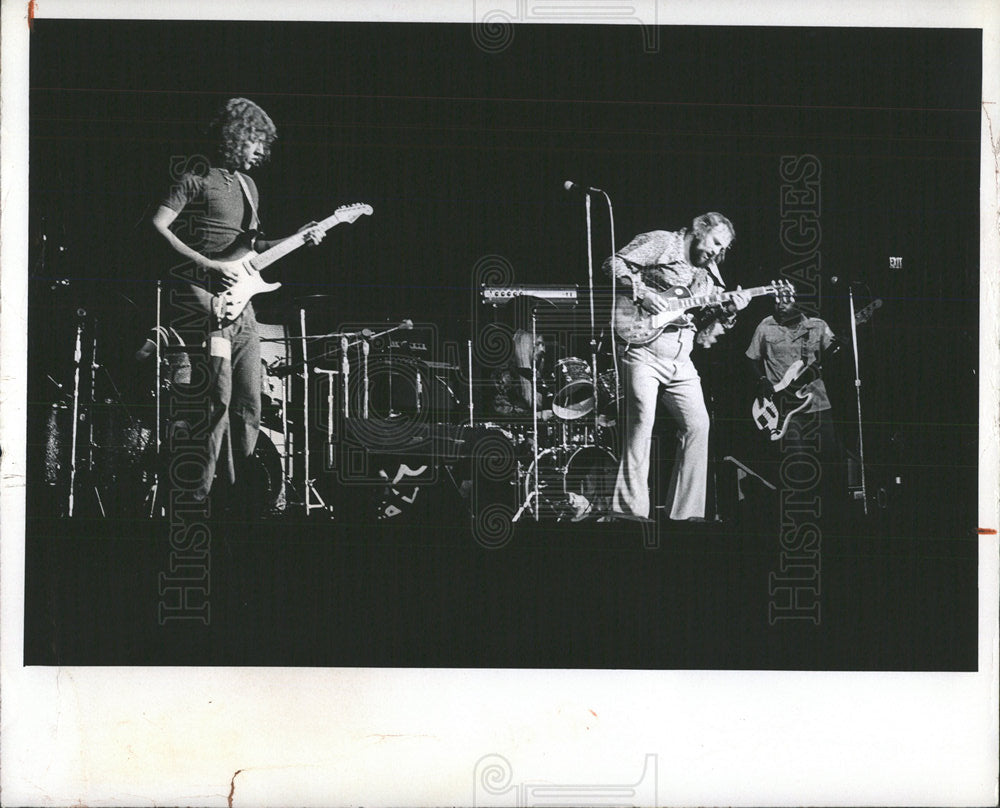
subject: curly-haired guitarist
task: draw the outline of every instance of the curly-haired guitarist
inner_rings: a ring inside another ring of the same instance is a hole
[[[228,99],[208,128],[216,140],[216,154],[213,160],[201,156],[189,159],[152,216],[152,226],[184,262],[171,270],[171,276],[190,279],[192,285],[210,292],[224,291],[240,280],[238,267],[222,258],[243,244],[244,249],[261,253],[282,240],[266,241],[258,235],[258,189],[246,172],[267,159],[277,133],[273,122],[264,110],[247,98]],[[203,336],[208,351],[207,378],[194,380],[207,396],[207,443],[198,481],[189,491],[192,499],[203,502],[209,495],[217,471],[231,484],[236,484],[237,468],[253,453],[257,440],[260,416],[260,352],[257,325],[252,305],[248,305],[233,321],[223,323],[214,318],[210,306],[204,310],[209,323]],[[312,223],[300,230],[308,244],[317,244],[324,238],[324,230]],[[187,320],[175,318],[174,327],[190,326],[191,306],[187,307]]]

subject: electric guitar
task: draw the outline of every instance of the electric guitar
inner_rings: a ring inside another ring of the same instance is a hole
[[[299,232],[289,237],[264,252],[257,253],[242,239],[225,252],[213,257],[238,272],[240,278],[225,290],[215,293],[199,285],[191,284],[190,288],[201,305],[214,316],[219,328],[225,327],[237,319],[254,296],[276,290],[283,284],[277,282],[269,283],[262,279],[260,272],[268,266],[302,246],[306,241],[304,233]],[[330,216],[317,224],[325,231],[341,223],[352,223],[364,215],[371,215],[373,210],[370,205],[359,203],[340,207]]]
[[[813,398],[813,393],[805,389],[820,376],[818,364],[797,360],[789,366],[781,380],[774,385],[774,396],[757,396],[751,407],[752,420],[758,429],[767,433],[771,441],[780,440],[786,433],[792,416],[808,407]],[[882,299],[877,299],[855,313],[855,323],[860,325],[870,320],[875,311],[882,306]]]
[[[668,326],[682,323],[686,312],[695,308],[727,302],[737,294],[743,294],[753,297],[772,294],[781,299],[792,300],[794,296],[794,287],[788,280],[777,280],[768,285],[732,292],[715,292],[694,297],[686,287],[679,286],[664,290],[647,289],[645,297],[654,296],[662,302],[665,307],[664,311],[654,314],[643,308],[640,301],[633,301],[630,291],[616,295],[612,321],[616,337],[630,345],[641,346],[654,341]]]

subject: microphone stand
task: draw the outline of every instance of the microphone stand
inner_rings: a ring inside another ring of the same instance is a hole
[[[593,402],[594,440],[596,441],[597,432],[599,427],[598,398],[597,347],[595,332],[594,296],[595,292],[593,272],[592,229],[591,210],[591,197],[589,193],[585,195],[585,208],[587,239],[588,278],[589,288],[589,317],[591,360],[591,376],[593,396]]]
[[[96,377],[99,366],[97,362],[97,322],[96,317],[93,321],[93,331],[91,345],[90,378],[88,411],[88,437],[89,441],[87,471],[88,484],[94,494],[101,517],[107,517],[94,474],[94,418],[96,406]]]
[[[158,502],[160,476],[162,435],[161,420],[162,357],[161,348],[161,335],[165,332],[161,329],[162,311],[162,281],[157,279],[156,290],[156,319],[155,372],[154,376],[155,392],[154,416],[155,420],[155,463],[152,475],[152,484],[147,495],[149,503],[149,518],[153,518]]]
[[[853,357],[854,361],[859,443],[859,455],[861,475],[861,487],[860,492],[855,492],[856,499],[859,493],[863,503],[864,515],[868,515],[863,438],[863,430],[861,404],[861,383],[859,369],[859,357],[853,293],[853,287],[849,285],[850,324],[851,328]]]
[[[288,411],[291,404],[291,383],[287,376],[280,379],[282,393],[281,410],[282,435],[284,444],[283,470],[286,484],[290,490],[293,486],[294,465],[293,454],[294,445],[289,428]],[[289,339],[284,340],[285,356],[286,363],[290,364],[292,360],[290,333],[287,325],[284,325],[284,333]]]
[[[467,340],[468,364],[468,398],[469,424],[470,428],[474,426],[474,407],[473,386],[472,347],[472,340]]]
[[[343,400],[342,405],[344,419],[350,418],[349,387],[350,361],[349,360],[349,341],[346,335],[340,338],[341,362],[341,372],[343,376],[342,382]],[[332,416],[328,427],[332,430]],[[332,384],[332,375],[331,378],[331,386]]]
[[[303,504],[307,517],[313,509],[328,509],[327,505],[315,487],[314,479],[310,477],[309,418],[309,374],[308,341],[306,326],[306,313],[305,308],[300,308],[300,322],[303,359],[302,363],[303,371],[302,375],[303,383],[303,449],[304,467]],[[311,501],[315,496],[316,502]]]
[[[74,374],[71,436],[70,453],[70,472],[67,511],[67,515],[71,517],[74,515],[76,475],[76,462],[79,414],[80,382],[80,374],[82,355],[82,341],[83,319],[87,314],[83,309],[79,309],[75,340],[74,355]]]
[[[369,385],[369,376],[368,361],[370,349],[370,343],[368,339],[362,339],[362,353],[363,385],[362,416],[365,420],[369,418],[369,396],[370,392]]]

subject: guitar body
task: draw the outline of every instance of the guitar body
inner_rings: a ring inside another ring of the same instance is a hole
[[[734,292],[717,291],[694,297],[686,287],[676,286],[665,289],[647,288],[646,296],[654,295],[663,305],[664,310],[655,314],[646,311],[639,301],[633,301],[630,292],[616,294],[613,316],[613,328],[617,337],[630,345],[640,346],[652,343],[668,326],[685,323],[687,310],[729,302],[734,297]],[[792,299],[795,290],[789,282],[779,279],[766,286],[740,290],[739,294],[752,298],[761,295],[772,294],[781,299]]]
[[[274,291],[282,286],[281,282],[265,282],[259,271],[255,270],[249,262],[259,254],[240,243],[216,259],[238,273],[240,278],[227,289],[211,296],[210,308],[220,328],[229,325],[239,317],[254,296]]]
[[[229,288],[217,291],[192,284],[190,288],[199,302],[215,319],[216,327],[222,328],[234,322],[243,312],[254,296],[270,292],[282,287],[279,282],[265,282],[259,273],[272,263],[302,246],[306,240],[301,230],[262,253],[257,253],[250,247],[254,234],[245,234],[229,249],[212,257],[236,272],[238,278]],[[373,214],[372,207],[362,202],[338,208],[333,214],[315,225],[325,231],[341,223],[352,223],[362,216]]]
[[[630,293],[621,293],[615,296],[614,329],[617,336],[628,344],[638,346],[649,344],[662,334],[667,326],[685,320],[685,309],[670,311],[659,314],[653,314],[645,310],[639,301],[633,301]],[[665,301],[679,301],[692,296],[686,287],[678,286],[664,292],[652,292]]]
[[[783,377],[774,387],[775,393],[773,397],[760,397],[755,399],[751,407],[753,420],[758,429],[767,433],[771,441],[780,440],[786,434],[791,417],[809,407],[814,395],[803,388],[818,377],[814,365],[805,365],[802,360],[797,360],[786,371]]]

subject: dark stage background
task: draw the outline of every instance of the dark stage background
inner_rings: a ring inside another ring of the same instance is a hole
[[[813,304],[837,333],[848,337],[847,281],[856,281],[856,307],[883,300],[873,320],[859,329],[869,484],[881,497],[865,520],[852,505],[837,532],[823,536],[823,622],[768,625],[768,574],[778,563],[777,534],[744,525],[722,533],[667,535],[653,551],[621,526],[524,526],[507,547],[490,552],[474,542],[457,502],[443,494],[406,523],[359,528],[257,525],[217,535],[213,545],[213,616],[210,626],[158,626],[156,580],[166,561],[165,537],[139,520],[59,519],[36,510],[27,524],[26,661],[30,664],[227,664],[966,669],[976,665],[976,523],[978,360],[980,35],[978,31],[827,29],[663,28],[657,52],[645,52],[639,27],[522,26],[502,52],[480,50],[469,25],[36,22],[31,40],[31,234],[29,454],[38,457],[44,412],[68,377],[77,308],[97,317],[104,361],[118,375],[154,321],[154,280],[170,262],[143,224],[168,186],[170,158],[210,152],[201,127],[225,98],[245,94],[266,108],[280,130],[270,163],[255,172],[267,235],[281,237],[351,201],[371,203],[375,215],[332,230],[320,248],[297,252],[280,265],[284,288],[258,309],[301,295],[331,294],[330,324],[413,320],[434,325],[440,356],[459,355],[493,316],[476,297],[483,266],[507,262],[519,283],[588,283],[583,200],[562,190],[566,179],[606,189],[614,199],[618,244],[647,229],[679,229],[704,210],[721,210],[736,224],[737,241],[723,270],[731,284],[761,285],[797,260],[780,242],[781,157],[814,154],[820,166],[820,281]],[[767,458],[746,416],[754,381],[742,352],[770,303],[757,299],[725,341],[697,360],[715,401],[717,451],[755,464]],[[836,416],[849,449],[856,443],[851,362],[828,369]],[[594,205],[595,262],[611,251],[605,212]],[[585,339],[569,347],[583,357]]]

